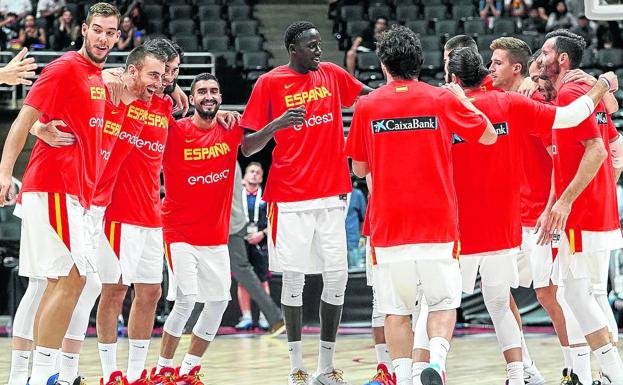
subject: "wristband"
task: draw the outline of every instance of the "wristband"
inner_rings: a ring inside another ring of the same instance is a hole
[[[601,74],[598,78],[598,80],[602,80],[606,85],[609,92],[611,89],[611,84],[607,78],[602,75]]]

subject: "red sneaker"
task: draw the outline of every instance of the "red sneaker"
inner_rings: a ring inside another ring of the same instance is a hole
[[[198,365],[194,367],[193,367],[188,374],[181,376],[181,379],[185,385],[204,385],[204,384],[201,379],[202,376],[203,378],[203,374],[199,373],[201,367],[202,366]]]
[[[156,375],[155,372],[155,368],[153,368],[148,376],[147,371],[145,368],[143,371],[140,378],[133,382],[127,382],[126,380],[126,385],[155,385],[156,383],[155,379]]]
[[[182,382],[182,381],[179,375],[179,368],[176,369],[171,367],[162,367],[159,373],[158,373],[153,376],[154,382],[159,385],[177,385]]]
[[[368,382],[363,385],[395,385],[395,375],[389,373],[389,371],[385,364],[381,363],[377,365],[377,371],[374,377]]]
[[[106,382],[104,378],[100,378],[100,385],[128,385],[127,379],[123,376],[121,371],[116,371],[112,373],[111,372],[110,378]]]

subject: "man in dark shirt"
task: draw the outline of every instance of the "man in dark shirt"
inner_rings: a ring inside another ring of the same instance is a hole
[[[378,37],[388,26],[388,19],[383,16],[376,18],[374,25],[367,28],[360,33],[355,39],[351,47],[346,56],[346,65],[348,72],[354,75],[356,64],[356,58],[357,52],[372,52],[376,50],[376,42]]]

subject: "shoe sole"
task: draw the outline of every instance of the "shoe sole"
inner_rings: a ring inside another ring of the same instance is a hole
[[[420,378],[421,378],[422,385],[444,385],[443,380],[440,375],[435,369],[431,368],[427,368],[422,371]]]
[[[534,382],[526,382],[526,380],[524,380],[525,384],[528,385],[543,385],[547,382],[543,379],[542,381]]]

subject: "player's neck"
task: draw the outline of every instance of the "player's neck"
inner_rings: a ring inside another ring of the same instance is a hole
[[[309,69],[306,68],[291,61],[289,61],[287,65],[289,68],[298,73],[303,75],[308,73],[309,71],[310,73]]]
[[[517,92],[519,89],[524,80],[525,79],[521,76],[519,76],[514,78],[512,83],[508,90],[505,89],[505,91],[510,91]]]
[[[199,128],[200,129],[204,130],[208,130],[214,128],[217,123],[216,119],[205,119],[201,117],[198,113],[195,113],[192,117],[191,119],[193,124]]]
[[[140,92],[134,79],[125,71],[122,75],[122,81],[124,85],[124,88],[121,100],[124,104],[128,105],[130,104],[140,97]]]
[[[562,81],[569,70],[570,69],[562,69],[561,67],[560,72],[557,76],[556,79],[552,79],[552,83],[554,87],[555,90],[557,90],[561,87],[563,83]]]
[[[259,189],[259,184],[258,184],[247,182],[246,186],[245,187],[248,193],[254,193],[258,191]]]
[[[82,56],[89,62],[93,65],[101,69],[102,68],[104,67],[105,61],[100,63],[94,62],[88,54],[87,54],[85,45],[83,44],[82,48],[77,52]]]

